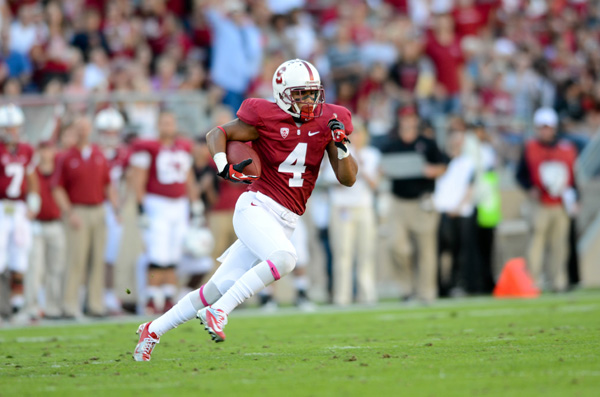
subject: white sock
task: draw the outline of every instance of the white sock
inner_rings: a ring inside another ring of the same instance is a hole
[[[275,280],[271,272],[268,262],[264,261],[250,269],[239,278],[223,296],[212,305],[213,308],[222,310],[228,315],[232,310],[240,304],[260,291]]]
[[[198,289],[189,293],[185,296],[172,308],[150,324],[149,331],[156,333],[160,337],[168,331],[196,317],[197,311],[205,306],[200,301],[198,295]]]

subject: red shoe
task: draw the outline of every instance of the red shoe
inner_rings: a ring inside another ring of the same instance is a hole
[[[137,331],[137,334],[140,335],[139,341],[134,351],[133,355],[134,361],[150,361],[152,352],[156,344],[159,343],[159,337],[154,333],[149,333],[149,327],[152,322],[148,322],[140,325]]]
[[[214,309],[210,307],[206,307],[199,310],[196,317],[200,319],[201,324],[205,325],[205,330],[207,330],[210,335],[215,342],[223,342],[226,337],[223,331],[224,326],[227,324],[227,314],[223,311],[219,309]]]

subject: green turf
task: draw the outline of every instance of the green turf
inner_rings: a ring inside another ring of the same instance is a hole
[[[51,326],[0,330],[0,395],[82,395],[92,393],[99,395],[139,395],[145,391],[158,395],[235,396],[378,396],[596,396],[600,395],[600,291],[586,291],[568,295],[546,296],[536,300],[509,300],[477,299],[441,302],[430,307],[408,307],[398,304],[386,304],[376,308],[339,311],[325,309],[313,314],[285,313],[268,317],[246,309],[231,317],[226,329],[228,340],[216,345],[194,320],[164,336],[149,363],[132,362],[131,353],[137,340],[134,334],[138,323]]]

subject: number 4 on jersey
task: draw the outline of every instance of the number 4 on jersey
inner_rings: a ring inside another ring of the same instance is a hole
[[[307,143],[299,143],[283,162],[279,165],[278,171],[282,173],[293,173],[292,177],[289,181],[289,187],[302,187],[304,182],[302,175],[306,169],[305,162],[307,150]]]

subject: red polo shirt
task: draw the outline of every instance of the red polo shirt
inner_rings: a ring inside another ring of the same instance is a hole
[[[100,149],[95,146],[91,146],[91,153],[87,159],[84,159],[80,150],[75,147],[67,150],[60,158],[56,174],[56,185],[61,186],[64,188],[72,204],[89,205],[97,205],[102,203],[105,198],[105,188],[110,182],[108,162]]]

